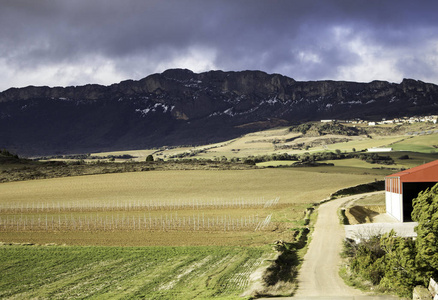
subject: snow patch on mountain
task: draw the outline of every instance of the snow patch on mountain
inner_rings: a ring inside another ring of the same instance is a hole
[[[143,117],[150,113],[157,112],[168,113],[166,112],[171,111],[173,110],[175,106],[171,106],[161,103],[156,103],[152,106],[147,108],[141,109],[142,108],[135,109],[135,112],[140,113],[142,117]]]
[[[248,110],[240,112],[235,112],[233,107],[231,108],[229,108],[222,112],[215,112],[209,115],[208,117],[211,117],[223,115],[227,115],[231,117],[239,116],[248,114],[252,113],[260,108],[259,106],[256,106]]]

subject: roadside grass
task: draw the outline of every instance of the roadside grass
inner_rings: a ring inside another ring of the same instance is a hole
[[[368,292],[372,289],[374,293],[382,294],[385,294],[386,291],[380,288],[376,289],[372,284],[371,282],[352,274],[348,267],[344,265],[340,267],[339,271],[339,275],[344,281],[347,285],[355,288],[360,290],[364,292]],[[344,261],[346,261],[346,258],[343,258]],[[340,255],[343,256],[343,254]]]
[[[0,298],[49,298],[64,299],[77,298],[170,299],[190,299],[199,298],[236,299],[250,284],[250,273],[254,272],[264,260],[271,256],[269,247],[141,247],[73,247],[51,246],[0,246],[0,270],[2,277],[0,284]]]

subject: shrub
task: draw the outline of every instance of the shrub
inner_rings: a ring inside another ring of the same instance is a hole
[[[351,265],[351,270],[356,274],[380,287],[394,292],[403,297],[412,297],[412,290],[417,285],[427,286],[428,282],[431,277],[436,278],[438,274],[438,183],[432,188],[420,193],[417,198],[413,200],[413,206],[412,219],[418,222],[418,226],[415,229],[417,236],[416,240],[409,238],[397,237],[394,231],[382,236],[375,236],[358,244],[346,241],[343,254],[350,257]]]
[[[417,198],[413,200],[413,206],[412,219],[418,223],[416,229],[417,237],[415,243],[417,253],[415,259],[418,270],[419,271],[424,282],[428,281],[430,277],[438,275],[438,183],[435,186],[419,194]]]

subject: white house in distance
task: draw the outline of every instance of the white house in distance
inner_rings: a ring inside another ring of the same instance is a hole
[[[385,190],[386,212],[400,222],[407,222],[411,221],[411,214],[413,209],[412,200],[418,196],[418,193],[434,186],[438,181],[438,160],[432,162],[390,175],[385,177]]]
[[[367,151],[370,152],[389,152],[393,151],[393,149],[389,147],[371,147],[373,148],[368,148]]]

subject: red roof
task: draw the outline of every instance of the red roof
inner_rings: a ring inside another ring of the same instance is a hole
[[[425,164],[406,170],[387,176],[388,177],[400,177],[401,181],[406,182],[438,182],[438,159],[429,163]]]

